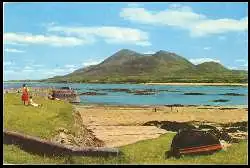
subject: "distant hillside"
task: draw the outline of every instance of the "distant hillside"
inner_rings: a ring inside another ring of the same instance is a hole
[[[41,81],[52,82],[80,82],[115,83],[132,82],[136,83],[151,82],[229,82],[233,82],[242,83],[247,82],[247,71],[230,70],[218,63],[214,62],[206,62],[198,65],[194,65],[186,59],[174,53],[169,52],[165,51],[159,51],[151,55],[147,54],[142,54],[126,49],[124,49],[117,52],[111,56],[106,59],[98,65],[94,65],[84,68],[79,69],[71,73],[64,76],[58,76],[51,78],[43,80]]]

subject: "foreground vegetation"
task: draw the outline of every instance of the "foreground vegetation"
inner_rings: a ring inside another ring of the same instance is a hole
[[[168,159],[164,159],[164,155],[167,150],[169,150],[171,143],[174,134],[165,134],[156,139],[141,141],[140,142],[122,147],[120,149],[123,155],[116,157],[105,158],[91,157],[86,157],[74,156],[70,158],[54,157],[56,158],[45,157],[36,155],[32,155],[26,152],[21,150],[17,147],[13,145],[4,145],[4,161],[8,163],[18,164],[24,164],[28,163],[37,164],[96,164],[247,164],[247,143],[248,142],[244,141],[238,144],[234,144],[226,151],[221,151],[216,153],[212,155],[204,156],[186,156],[179,159],[172,158]]]
[[[164,159],[164,154],[170,147],[172,139],[175,134],[171,133],[163,135],[156,139],[141,141],[137,143],[121,147],[119,148],[123,154],[118,157],[103,158],[93,157],[88,157],[72,156],[71,158],[63,157],[50,157],[34,155],[26,152],[14,145],[3,145],[4,153],[4,163],[17,164],[96,164],[247,164],[247,140],[237,144],[233,144],[227,151],[221,151],[209,156],[195,156],[197,157],[186,156],[180,159],[176,159],[172,158],[168,159]],[[35,97],[33,101],[44,104],[39,108],[28,106],[29,107],[24,106],[20,100],[20,94],[14,94],[10,93],[4,95],[4,128],[10,130],[21,132],[30,135],[38,136],[47,139],[52,137],[57,127],[64,127],[69,129],[73,126],[72,110],[72,106],[68,103],[61,101],[51,101],[41,98]]]
[[[4,94],[4,129],[15,131],[29,135],[36,136],[47,139],[52,137],[55,133],[55,132],[58,127],[73,128],[73,117],[71,113],[73,109],[71,104],[60,101],[55,101],[47,100],[43,98],[39,97],[33,97],[33,101],[37,103],[42,104],[42,107],[24,106],[21,101],[21,94],[15,93]]]

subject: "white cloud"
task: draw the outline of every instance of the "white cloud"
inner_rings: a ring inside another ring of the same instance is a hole
[[[74,65],[72,65],[68,64],[64,66],[67,68],[76,68],[78,66]]]
[[[5,52],[16,53],[24,53],[25,51],[12,48],[7,48],[6,47]]]
[[[79,39],[75,37],[67,37],[51,35],[49,36],[40,35],[36,35],[20,33],[4,33],[4,41],[7,43],[12,43],[31,44],[44,44],[54,46],[74,46],[83,44],[88,43],[82,39]]]
[[[142,54],[154,54],[156,52],[154,51],[147,51]]]
[[[248,61],[243,59],[238,59],[234,61],[240,64],[238,68],[239,69],[247,70],[248,68]]]
[[[196,65],[199,64],[206,62],[215,62],[220,63],[220,60],[209,58],[196,58],[192,59],[189,59],[189,61]]]
[[[208,35],[213,34],[223,34],[221,33],[244,31],[248,30],[248,18],[247,16],[239,20],[227,18],[217,19],[210,19],[206,16],[202,14],[196,13],[188,6],[175,5],[175,6],[171,5],[169,9],[161,11],[150,11],[144,8],[135,7],[131,7],[123,8],[121,12],[120,11],[120,16],[127,20],[134,22],[145,24],[156,25],[168,26],[172,26],[187,30],[189,31],[192,37],[199,37]]]
[[[7,45],[12,45],[23,46],[27,46],[29,44],[23,44],[9,41],[5,41],[3,42]]]
[[[34,72],[36,70],[30,69],[26,69],[22,70],[22,72]]]
[[[8,61],[6,61],[5,63],[4,61],[4,66],[7,66],[12,65],[12,62]]]
[[[128,3],[128,7],[138,7],[142,5],[143,4],[137,3]]]
[[[238,59],[234,61],[237,62],[241,62],[245,63],[247,61],[243,59]]]
[[[238,67],[232,66],[234,67],[228,67],[229,69],[234,70],[238,70]]]
[[[209,19],[202,21],[198,23],[191,29],[191,33],[196,36],[203,36],[209,34],[219,34],[229,32],[235,31],[234,32],[240,31],[244,31],[248,30],[248,17],[246,17],[239,20],[232,19],[226,18],[214,20]]]
[[[136,29],[121,27],[104,26],[98,27],[73,27],[55,26],[51,26],[47,28],[49,32],[57,32],[72,36],[77,36],[78,38],[82,38],[86,39],[90,42],[95,42],[97,38],[101,38],[102,39],[107,43],[129,44],[133,44],[141,46],[148,46],[152,44],[148,41],[149,38],[147,33],[138,29]]]
[[[25,66],[24,68],[25,70],[29,70],[34,69],[30,66]]]
[[[15,73],[15,71],[13,70],[4,70],[4,73]]]
[[[212,48],[210,47],[204,47],[204,50],[210,50]]]
[[[92,59],[88,60],[82,63],[82,64],[85,68],[87,66],[100,64],[103,60],[90,60]]]
[[[171,3],[169,6],[169,8],[176,9],[176,8],[180,8],[181,6],[181,4],[179,3]]]
[[[38,64],[35,64],[31,66],[35,67],[44,67],[44,65]]]

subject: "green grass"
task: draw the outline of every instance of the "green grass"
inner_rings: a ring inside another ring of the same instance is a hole
[[[171,143],[174,134],[165,134],[156,139],[141,141],[137,143],[125,146],[120,148],[123,154],[118,157],[102,158],[94,157],[83,157],[75,156],[71,158],[72,164],[247,164],[247,142],[243,141],[237,144],[233,144],[227,151],[220,151],[212,155],[204,156],[186,156],[179,159],[172,158],[168,159],[164,159],[164,155],[165,151],[169,150]],[[36,155],[32,155],[19,149],[18,147],[11,145],[4,145],[4,158],[5,162],[10,163],[17,163],[21,164],[30,163],[35,164],[39,163],[54,164],[62,164],[69,163],[66,158],[54,158],[44,157]]]
[[[111,157],[107,158],[97,157],[86,157],[74,156],[70,158],[72,164],[247,164],[247,141],[243,141],[237,144],[233,144],[227,151],[221,151],[212,155],[204,156],[194,156],[196,157],[187,156],[177,159],[172,158],[168,159],[164,159],[164,153],[170,149],[171,142],[175,134],[171,133],[163,135],[156,139],[141,141],[130,145],[124,146],[119,148],[123,154],[118,157]],[[34,98],[35,102],[44,104],[42,108],[26,107],[20,102],[20,95],[16,94],[6,94],[4,97],[4,128],[21,132],[31,135],[40,136],[38,137],[47,138],[52,137],[57,127],[63,127],[71,129],[73,124],[72,107],[70,104],[60,101],[51,101],[40,98]],[[70,163],[66,157],[49,157],[30,154],[13,145],[3,145],[4,153],[4,163],[17,164],[61,164]]]
[[[58,127],[63,127],[71,129],[73,126],[72,105],[63,101],[55,101],[47,100],[43,98],[39,97],[33,97],[33,101],[44,106],[41,107],[25,106],[22,103],[20,94],[15,94],[9,93],[4,96],[4,129],[11,130],[21,132],[30,135],[37,136],[43,138],[49,138],[54,135],[55,131]]]

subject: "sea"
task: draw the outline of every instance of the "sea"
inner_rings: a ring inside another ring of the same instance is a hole
[[[168,85],[156,85],[134,84],[106,84],[66,83],[51,83],[31,82],[26,84],[30,87],[40,87],[45,88],[50,87],[55,88],[68,86],[75,90],[79,93],[86,92],[94,92],[93,90],[98,90],[95,92],[101,93],[106,93],[106,95],[80,95],[81,104],[96,104],[119,105],[171,105],[175,104],[188,105],[200,105],[223,106],[231,106],[239,105],[248,106],[248,87],[244,86],[204,86]],[[107,89],[120,89],[141,90],[152,89],[156,90],[155,94],[151,95],[136,95],[132,93],[120,92],[115,92]],[[15,82],[4,82],[3,85],[4,89],[16,88],[20,88],[23,83]],[[185,95],[185,93],[201,93],[204,95]],[[242,94],[239,96],[222,95],[231,93]],[[216,102],[213,100],[218,100],[222,99],[227,101],[221,102]]]

